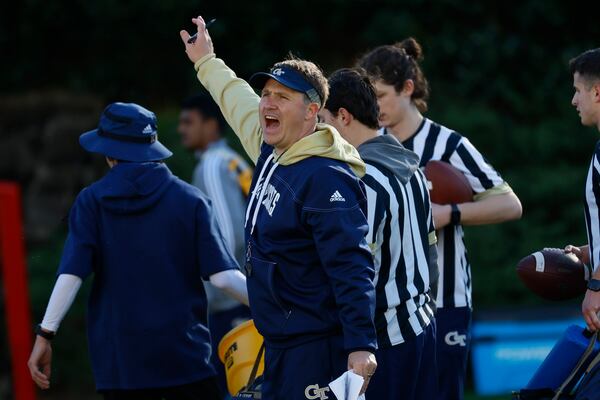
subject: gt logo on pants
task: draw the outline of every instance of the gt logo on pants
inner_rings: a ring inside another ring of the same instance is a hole
[[[445,339],[445,343],[449,345],[450,346],[460,345],[462,347],[466,347],[466,335],[459,335],[457,331],[451,331],[446,334]]]
[[[320,388],[318,384],[313,384],[315,385],[310,385],[306,387],[305,391],[305,395],[306,399],[313,400],[317,399],[321,400],[325,400],[329,399],[329,398],[326,393],[330,391],[329,387]]]

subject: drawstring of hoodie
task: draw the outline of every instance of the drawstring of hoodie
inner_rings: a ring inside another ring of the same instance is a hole
[[[254,211],[252,219],[252,224],[250,232],[252,236],[260,210],[260,206],[264,196],[267,187],[276,168],[280,165],[278,160],[284,155],[287,150],[285,150],[282,154],[278,155],[276,161],[273,166],[269,171],[261,187],[260,183],[263,176],[271,162],[275,157],[275,153],[273,153],[266,159],[264,164],[259,175],[256,186],[260,186],[260,193],[257,197],[257,188],[254,189],[246,211],[245,222],[244,228],[246,227],[249,219],[252,206],[255,199],[257,202]]]
[[[278,162],[275,162],[272,167],[269,171],[261,187],[260,182],[267,169],[274,157],[274,154],[271,154],[267,159],[264,164],[259,175],[255,189],[253,190],[251,198],[246,211],[245,224],[244,226],[246,227],[249,219],[252,207],[256,199],[256,204],[254,210],[252,218],[252,222],[250,233],[252,236],[260,210],[261,203],[266,192],[267,187],[275,170],[279,164]],[[257,196],[257,191],[259,193]]]
[[[258,215],[261,208],[261,204],[268,185],[273,173],[279,164],[278,162],[275,162],[272,167],[264,181],[255,209],[254,214],[252,220],[252,224],[250,232],[251,236],[255,227]]]
[[[252,207],[253,203],[256,198],[256,194],[260,187],[260,183],[266,169],[269,165],[274,156],[272,153],[266,160],[261,170],[257,181],[256,182],[256,186],[252,192],[252,195],[248,204],[245,217],[245,223],[244,227],[246,227],[250,215],[250,211]]]

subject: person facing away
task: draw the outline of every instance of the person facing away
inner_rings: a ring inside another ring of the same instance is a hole
[[[208,94],[198,94],[185,99],[181,106],[178,129],[183,146],[195,153],[198,161],[193,173],[192,184],[200,189],[211,201],[213,211],[228,248],[235,257],[239,264],[243,266],[245,255],[244,224],[245,210],[253,172],[244,159],[229,147],[223,135],[227,125],[218,106]],[[209,311],[209,325],[213,349],[211,361],[218,374],[218,378],[222,391],[226,393],[226,379],[224,366],[218,356],[218,344],[227,333],[242,322],[250,318],[250,309],[213,286],[210,282],[205,282]]]
[[[154,113],[134,103],[112,103],[102,112],[98,128],[80,135],[80,144],[85,150],[105,156],[110,169],[105,176],[79,193],[69,213],[69,230],[55,284],[43,321],[36,329],[37,336],[29,362],[32,379],[43,389],[49,389],[52,351],[50,343],[84,279],[93,275],[93,284],[88,306],[87,326],[90,357],[97,389],[107,399],[220,399],[214,368],[209,363],[211,349],[206,313],[207,304],[202,279],[208,280],[244,303],[248,303],[245,278],[227,247],[213,215],[209,202],[200,190],[176,178],[162,161],[173,154],[157,140],[157,123]]]
[[[461,400],[464,395],[464,383],[471,335],[472,289],[471,269],[463,237],[463,225],[477,225],[492,224],[521,218],[522,209],[519,199],[500,175],[466,137],[425,117],[429,95],[429,85],[420,65],[423,55],[420,44],[413,37],[396,44],[380,46],[367,53],[359,60],[358,65],[367,71],[375,86],[380,112],[379,119],[380,133],[393,135],[408,149],[413,151],[419,156],[421,168],[431,160],[443,161],[450,164],[464,174],[470,184],[474,194],[474,201],[460,204],[441,205],[431,204],[438,240],[439,275],[436,303],[436,340],[439,377],[439,391],[437,400]]]
[[[317,124],[317,113],[327,99],[327,81],[315,64],[304,60],[292,59],[275,64],[269,73],[258,73],[249,81],[262,93],[258,97],[249,84],[236,76],[215,54],[202,17],[192,19],[198,28],[195,42],[188,43],[190,36],[186,31],[179,32],[189,58],[193,63],[200,81],[217,103],[256,167],[245,219],[247,247],[245,263],[252,316],[259,331],[265,337],[265,367],[262,399],[301,399],[331,396],[329,383],[350,368],[364,378],[364,390],[375,370],[376,335],[373,320],[374,298],[373,261],[365,239],[368,228],[364,187],[357,175],[364,175],[364,164],[356,151],[330,126]]]
[[[366,393],[368,399],[392,400],[435,399],[437,395],[437,374],[435,333],[434,300],[432,293],[432,276],[437,275],[437,261],[436,240],[426,179],[418,167],[419,159],[415,153],[404,148],[394,136],[378,134],[378,106],[374,88],[364,72],[352,69],[339,69],[329,77],[329,97],[325,106],[319,113],[322,121],[335,127],[345,139],[355,147],[366,164],[366,173],[362,180],[366,186],[368,205],[369,232],[367,238],[375,260],[376,309],[375,318],[379,346],[375,354],[378,361],[377,373],[373,377]]]

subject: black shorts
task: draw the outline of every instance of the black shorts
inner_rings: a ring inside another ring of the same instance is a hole
[[[185,385],[171,387],[147,389],[125,390],[106,390],[100,391],[105,400],[221,400],[222,396],[218,386],[216,377],[212,377]]]

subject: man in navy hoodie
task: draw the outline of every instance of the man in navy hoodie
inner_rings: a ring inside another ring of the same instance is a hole
[[[200,81],[209,91],[256,166],[245,220],[247,245],[246,266],[250,308],[258,330],[264,336],[266,348],[263,399],[326,399],[334,397],[327,384],[350,368],[365,379],[365,388],[375,370],[376,334],[373,320],[375,301],[373,260],[364,236],[368,233],[367,208],[364,187],[359,178],[366,169],[356,150],[329,125],[317,124],[317,114],[327,100],[327,81],[317,66],[305,60],[291,59],[276,63],[269,73],[257,73],[250,81],[262,93],[259,97],[249,84],[236,76],[214,53],[211,41],[202,18],[193,18],[198,32],[194,43],[186,31],[180,33]]]
[[[214,370],[209,363],[211,348],[207,320],[206,296],[201,278],[208,280],[243,303],[248,303],[244,277],[226,246],[214,219],[209,202],[200,190],[174,177],[162,161],[173,154],[157,140],[157,125],[154,113],[136,104],[113,103],[104,110],[98,128],[80,136],[80,143],[86,150],[104,155],[111,169],[103,178],[83,190],[76,199],[69,216],[69,230],[55,286],[42,322],[36,329],[37,337],[29,362],[32,378],[43,389],[49,388],[52,352],[50,342],[84,279],[93,274],[94,278],[87,316],[89,347],[97,389],[108,399],[220,399]]]

